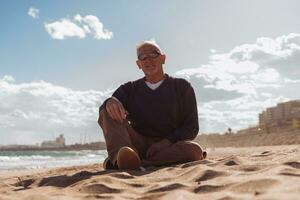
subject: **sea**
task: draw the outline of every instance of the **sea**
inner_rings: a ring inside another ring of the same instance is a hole
[[[40,169],[60,167],[74,166],[83,165],[89,164],[102,163],[107,156],[106,150],[82,150],[80,151],[0,151],[0,170],[11,170],[34,169]]]

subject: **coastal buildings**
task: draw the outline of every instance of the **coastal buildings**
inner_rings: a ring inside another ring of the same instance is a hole
[[[300,128],[300,100],[295,100],[291,101],[277,104],[277,106],[268,108],[266,110],[259,114],[259,127],[263,129],[269,128],[272,127],[292,127],[297,129]]]
[[[46,141],[42,142],[41,147],[44,148],[54,148],[65,147],[65,139],[63,135],[64,134],[60,134],[54,141]]]

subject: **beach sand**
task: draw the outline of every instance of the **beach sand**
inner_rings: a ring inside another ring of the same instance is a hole
[[[31,171],[9,171],[0,173],[0,199],[31,199],[35,200],[80,199],[182,199],[217,199],[221,200],[246,199],[296,199],[300,199],[300,145],[288,145],[284,146],[265,146],[259,147],[225,148],[207,149],[208,153],[208,159],[201,161],[194,162],[157,168],[150,168],[145,171],[118,171],[112,170],[104,171],[101,164]]]

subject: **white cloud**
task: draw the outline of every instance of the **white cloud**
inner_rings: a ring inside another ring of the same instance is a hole
[[[114,34],[106,29],[103,29],[103,25],[96,16],[90,15],[86,15],[88,16],[83,17],[79,14],[75,16],[74,19],[75,20],[81,23],[86,24],[84,27],[88,32],[92,32],[89,30],[92,29],[93,30],[94,38],[99,39],[111,39],[113,35]]]
[[[181,70],[175,73],[175,75],[184,77],[190,80],[194,87],[197,97],[199,105],[200,125],[200,130],[204,132],[214,132],[219,131],[224,132],[228,127],[241,128],[257,123],[258,113],[267,107],[273,106],[277,103],[291,99],[300,99],[300,94],[297,93],[300,86],[300,34],[291,33],[291,34],[280,36],[274,39],[265,37],[258,38],[253,44],[245,44],[235,47],[227,53],[216,53],[217,50],[211,51],[211,55],[208,63],[199,67]]]
[[[38,18],[39,16],[39,9],[31,7],[30,7],[27,14],[33,18]]]
[[[45,27],[47,31],[53,39],[58,39],[62,40],[68,38],[68,37],[72,37],[85,38],[86,36],[86,31],[77,25],[70,21],[66,19],[61,19],[60,21],[52,22],[54,23],[45,24]]]
[[[229,57],[237,62],[242,62],[248,60],[256,63],[262,68],[272,68],[278,71],[281,75],[283,77],[291,79],[300,79],[300,67],[299,69],[300,61],[299,57],[300,55],[300,34],[290,33],[290,34],[277,37],[275,39],[263,37],[264,38],[258,38],[254,44],[247,44],[236,47],[228,54]]]
[[[26,137],[28,133],[31,137],[31,143],[40,142],[46,139],[52,139],[52,134],[64,133],[69,143],[78,142],[79,135],[86,131],[92,140],[100,139],[101,135],[97,123],[98,109],[104,99],[111,95],[111,91],[102,92],[98,91],[77,91],[66,88],[42,81],[18,84],[9,80],[6,76],[0,80],[0,122],[0,134],[6,134],[0,143],[22,143],[21,139]]]
[[[71,37],[85,38],[88,34],[92,34],[96,40],[105,39],[110,39],[113,37],[113,33],[110,31],[106,29],[104,29],[103,24],[96,16],[90,15],[83,17],[81,15],[77,14],[78,15],[75,15],[73,20],[67,19],[61,19],[57,21],[50,23],[45,23],[45,28],[46,30],[53,39],[58,39],[62,40]]]
[[[2,80],[2,81],[9,82],[14,82],[15,80],[12,76],[8,75],[5,75]]]

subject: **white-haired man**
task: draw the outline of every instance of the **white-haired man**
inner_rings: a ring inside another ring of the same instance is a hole
[[[136,63],[138,68],[142,70],[145,76],[135,81],[128,82],[122,85],[113,93],[112,97],[106,100],[101,106],[99,110],[99,118],[98,122],[103,131],[108,153],[108,158],[104,161],[103,166],[106,169],[139,169],[140,167],[157,166],[187,162],[204,159],[206,154],[197,143],[191,141],[196,137],[199,129],[197,107],[194,91],[190,83],[183,79],[171,77],[163,71],[163,64],[165,64],[166,57],[162,52],[159,46],[153,41],[146,41],[137,46],[137,59]]]

